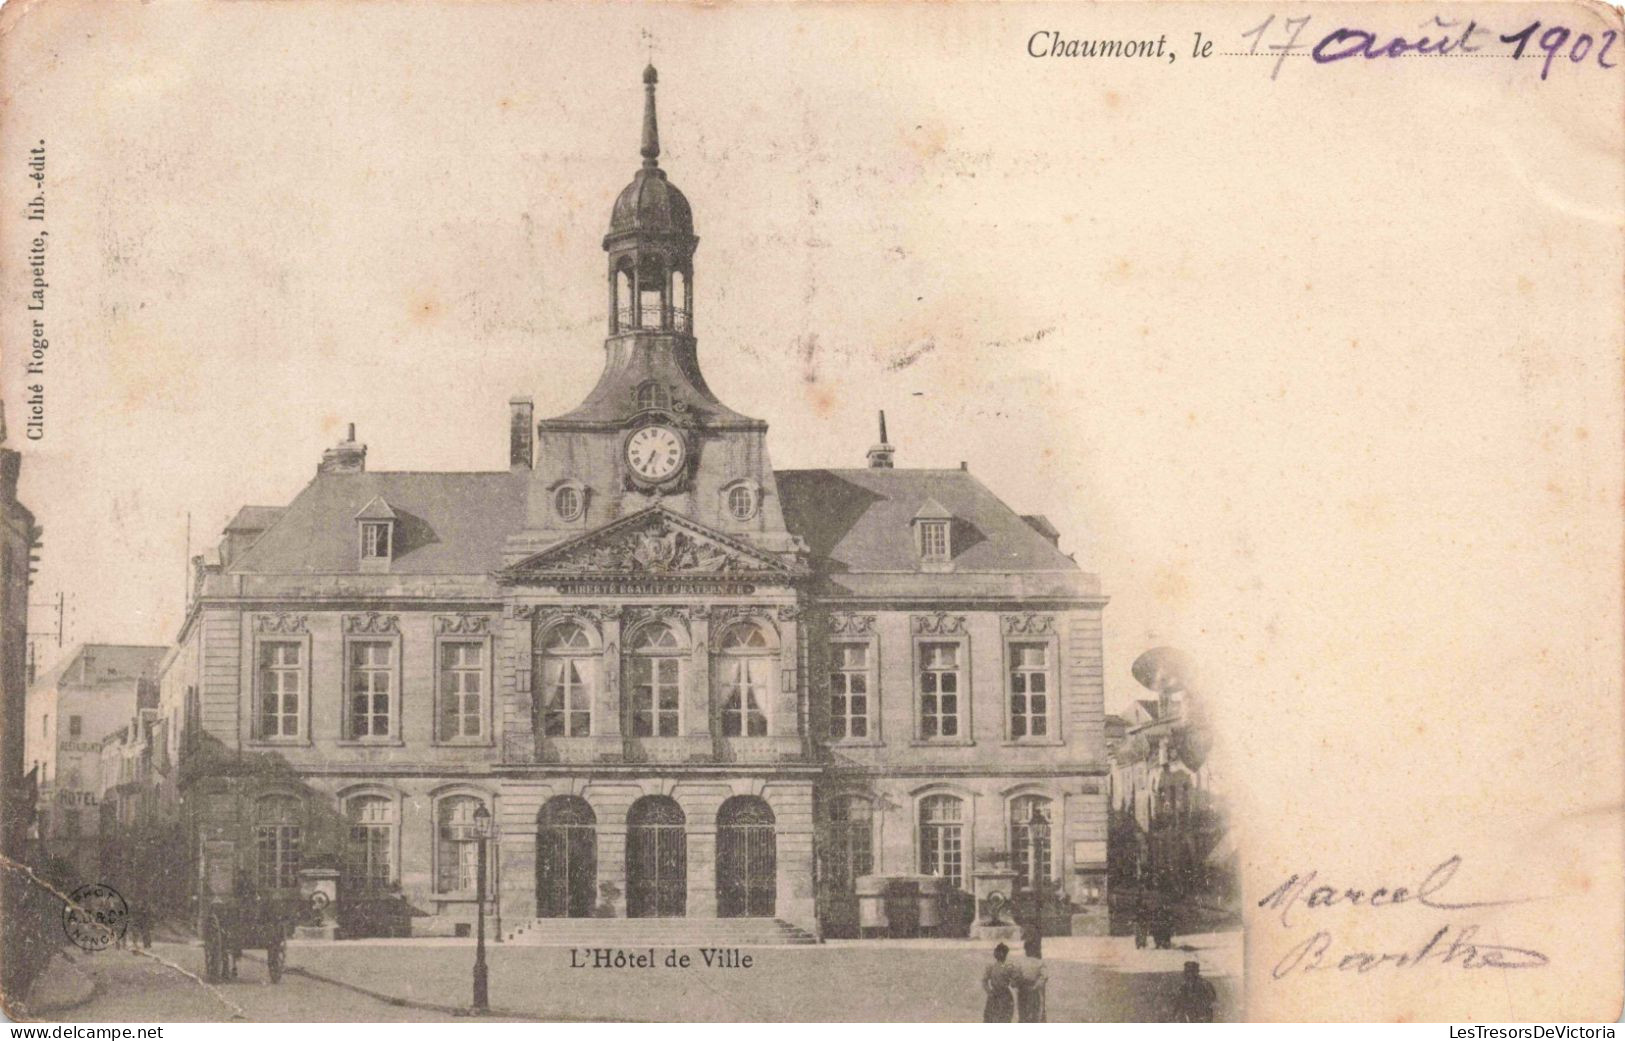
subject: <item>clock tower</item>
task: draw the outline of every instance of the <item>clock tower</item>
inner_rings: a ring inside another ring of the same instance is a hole
[[[641,165],[614,203],[603,247],[607,255],[607,331],[604,369],[595,387],[575,410],[539,422],[528,498],[526,531],[509,543],[509,563],[657,505],[794,565],[801,543],[787,532],[765,442],[767,423],[737,413],[720,402],[705,382],[697,357],[693,258],[698,244],[690,204],[659,164],[661,149],[656,110],[657,71],[651,65],[642,73],[645,93],[641,140]]]

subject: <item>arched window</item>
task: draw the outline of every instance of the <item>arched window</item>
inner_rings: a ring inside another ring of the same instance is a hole
[[[1036,867],[1039,877],[1055,878],[1053,858],[1055,818],[1052,808],[1052,800],[1038,795],[1025,795],[1014,799],[1010,805],[1010,849],[1012,856],[1012,868],[1017,874],[1020,884],[1031,885]]]
[[[550,627],[543,635],[535,675],[540,678],[541,733],[548,737],[582,737],[590,735],[592,710],[599,660],[594,641],[582,626],[572,621]]]
[[[474,811],[482,805],[482,800],[472,795],[450,795],[440,799],[436,807],[437,832],[436,891],[443,893],[467,893],[476,891],[478,878],[478,843],[475,831]]]
[[[718,645],[718,658],[715,671],[722,712],[723,736],[766,736],[768,727],[767,707],[770,703],[771,679],[776,663],[774,649],[762,627],[755,623],[744,622],[734,624],[724,631]]]
[[[633,328],[633,296],[631,271],[629,263],[618,269],[615,276],[615,311],[612,317],[616,332],[623,332]]]
[[[683,644],[673,627],[663,623],[644,626],[634,633],[628,661],[629,681],[626,686],[630,696],[631,733],[633,737],[676,736],[680,733],[682,658]]]
[[[672,292],[673,326],[677,331],[684,332],[691,331],[691,316],[692,310],[687,273],[679,270],[672,273]]]
[[[387,796],[370,794],[354,796],[346,801],[345,808],[350,827],[344,865],[344,883],[348,890],[374,891],[386,888],[393,879],[393,852],[395,841],[395,801]]]
[[[963,888],[964,876],[964,845],[963,800],[951,795],[933,795],[922,800],[919,809],[919,869],[921,874],[942,876]]]
[[[672,406],[668,389],[660,383],[650,380],[639,385],[636,391],[636,407],[641,410],[652,409],[668,409]]]
[[[258,800],[255,807],[256,879],[261,890],[298,888],[298,874],[301,864],[304,814],[302,805],[296,797],[285,795],[265,795]]]
[[[666,296],[666,274],[663,264],[656,257],[645,257],[638,270],[638,291],[640,314],[639,327],[643,329],[660,329],[665,326],[664,313],[667,305]]]
[[[830,886],[843,893],[855,892],[855,878],[873,873],[873,806],[868,800],[859,796],[846,795],[835,797],[828,805],[826,817],[826,839],[823,845],[825,854],[825,877]]]
[[[757,496],[754,488],[747,484],[738,484],[729,489],[727,496],[728,510],[735,520],[748,520],[755,516],[757,509]]]

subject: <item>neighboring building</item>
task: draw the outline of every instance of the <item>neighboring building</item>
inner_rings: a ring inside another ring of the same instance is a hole
[[[1073,899],[1101,899],[1107,830],[1100,586],[1058,548],[1059,533],[1044,518],[1017,515],[966,470],[898,470],[884,431],[862,469],[774,471],[764,423],[719,402],[700,373],[692,298],[696,239],[690,205],[660,169],[653,68],[647,69],[641,169],[615,202],[607,236],[608,335],[601,379],[574,411],[537,422],[529,397],[512,399],[508,470],[476,473],[373,472],[354,433],[324,454],[313,481],[285,508],[247,507],[227,529],[219,551],[197,560],[195,596],[163,678],[157,714],[184,793],[194,874],[217,887],[237,870],[272,892],[295,893],[312,865],[338,867],[340,913],[375,899],[410,906],[413,932],[462,931],[474,913],[477,876],[469,825],[484,811],[499,828],[489,878],[503,921],[590,916],[776,917],[804,927],[853,928],[855,878],[869,874],[943,877],[967,892],[979,863],[999,858],[1027,871],[1034,861]]]
[[[20,452],[0,446],[0,711],[0,813],[0,851],[17,860],[32,816],[32,791],[24,780],[27,770],[24,738],[26,721],[28,608],[34,557],[42,532],[35,523],[33,514],[16,499],[22,461]],[[4,410],[0,402],[0,445],[6,440]]]
[[[156,704],[158,669],[166,647],[85,643],[74,650],[29,689],[24,751],[30,769],[36,769],[39,788],[37,814],[38,837],[49,854],[66,859],[84,880],[97,880],[101,865],[99,831],[103,740],[140,710]]]
[[[1231,883],[1221,788],[1210,757],[1211,736],[1193,693],[1188,658],[1168,648],[1159,648],[1140,656],[1134,667],[1135,675],[1158,696],[1131,703],[1123,737],[1111,751],[1112,882],[1118,886],[1156,890],[1184,897],[1226,897]]]

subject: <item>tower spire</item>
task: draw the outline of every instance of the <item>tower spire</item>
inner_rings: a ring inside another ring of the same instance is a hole
[[[658,76],[656,69],[651,62],[644,71],[643,76],[646,93],[646,98],[642,132],[641,151],[644,166],[651,168],[658,166],[659,146],[655,95]]]

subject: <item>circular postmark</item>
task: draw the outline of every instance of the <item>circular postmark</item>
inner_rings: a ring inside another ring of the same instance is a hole
[[[63,910],[63,929],[69,940],[82,949],[93,951],[105,949],[125,934],[129,919],[128,905],[122,896],[109,885],[96,883],[81,886],[73,892]]]

